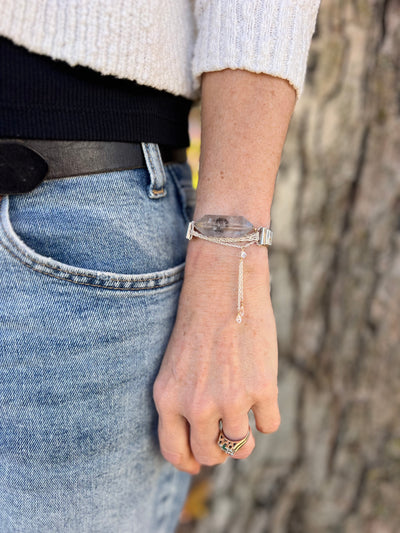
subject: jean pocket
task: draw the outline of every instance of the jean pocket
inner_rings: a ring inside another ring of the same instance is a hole
[[[3,245],[26,266],[42,273],[84,284],[124,289],[157,287],[176,282],[182,278],[186,249],[185,233],[186,225],[180,188],[171,179],[167,184],[167,196],[156,200],[149,199],[147,189],[149,176],[146,169],[137,169],[45,182],[33,192],[26,195],[5,197],[2,201],[1,217]]]

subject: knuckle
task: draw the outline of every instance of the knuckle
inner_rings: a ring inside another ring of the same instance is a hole
[[[279,428],[281,423],[281,419],[279,414],[272,418],[267,421],[263,422],[257,422],[256,424],[257,430],[263,433],[271,433],[276,432]]]
[[[242,430],[244,429],[238,425],[230,425],[229,428],[225,427],[223,428],[224,434],[225,435],[227,439],[235,441],[237,440],[241,440],[244,436],[246,432]]]
[[[229,428],[224,427],[224,432],[225,436],[226,436],[232,440],[239,440],[243,438],[246,434],[248,430],[248,427],[243,427],[243,423],[240,421],[236,423],[230,423]]]
[[[212,404],[204,401],[200,401],[198,402],[193,402],[189,410],[189,416],[191,421],[195,421],[197,425],[203,426],[208,425],[214,417],[215,408]]]
[[[222,412],[223,416],[230,415],[230,419],[234,415],[241,414],[248,411],[249,407],[247,407],[251,404],[250,395],[249,395],[243,391],[239,391],[233,392],[228,396],[223,396],[219,404],[219,412]]]
[[[157,407],[162,403],[164,395],[164,388],[160,383],[159,381],[156,381],[153,386],[153,398],[155,403]]]
[[[237,414],[241,414],[242,412],[247,410],[247,402],[246,402],[244,397],[242,396],[236,396],[229,400],[229,406],[228,404],[229,412],[232,413]]]
[[[226,461],[226,456],[222,455],[223,454],[216,456],[212,455],[196,455],[195,453],[195,457],[198,462],[202,465],[207,466],[214,466],[222,463]]]
[[[177,407],[177,402],[178,398],[164,387],[163,385],[154,384],[153,389],[153,398],[156,409],[158,413],[164,415],[170,413],[174,413]]]
[[[166,448],[161,448],[161,452],[164,458],[178,469],[181,470],[185,470],[187,469],[189,465],[189,461],[187,461],[185,455],[182,453],[169,450],[165,449]]]
[[[263,384],[258,386],[256,391],[256,395],[257,399],[263,402],[268,403],[273,403],[277,402],[278,396],[278,388],[276,384],[272,385],[267,383],[266,385],[264,381]]]

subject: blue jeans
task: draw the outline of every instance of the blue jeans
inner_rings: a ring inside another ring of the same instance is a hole
[[[158,155],[158,147],[154,144],[147,154],[148,168],[46,181],[28,195],[3,197],[0,210],[0,533],[170,533],[174,531],[188,488],[189,476],[175,469],[160,456],[157,436],[157,417],[152,398],[152,387],[174,323],[183,274],[186,249],[185,230],[193,208],[190,170],[187,164],[162,165]],[[152,193],[160,189],[160,183],[165,191],[159,196]]]

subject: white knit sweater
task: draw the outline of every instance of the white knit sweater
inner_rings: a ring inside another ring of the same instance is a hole
[[[124,78],[190,98],[197,98],[201,73],[229,68],[266,73],[289,80],[300,96],[302,90],[308,52],[320,0],[0,0],[0,34],[32,51],[65,61],[71,65],[87,66],[102,73]]]

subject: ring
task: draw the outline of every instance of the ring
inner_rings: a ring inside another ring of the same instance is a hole
[[[217,443],[221,450],[232,457],[239,449],[245,445],[249,438],[250,434],[250,427],[245,437],[239,440],[232,440],[227,438],[223,431],[222,424],[222,419],[220,422],[220,430]]]

